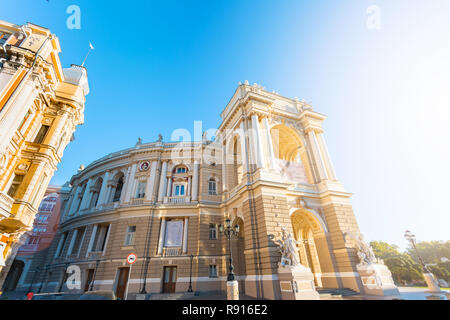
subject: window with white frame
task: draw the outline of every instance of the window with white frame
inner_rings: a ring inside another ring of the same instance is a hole
[[[138,184],[137,189],[136,198],[140,199],[145,197],[146,182],[144,181],[139,181]]]
[[[210,224],[209,227],[209,239],[212,240],[217,240],[218,231],[217,228],[218,230],[217,224]]]
[[[185,185],[183,184],[176,184],[174,187],[174,196],[184,196],[185,194]]]
[[[176,173],[186,173],[186,168],[184,167],[179,167],[176,169]]]
[[[134,245],[136,229],[136,226],[128,226],[124,244],[125,246],[129,246]]]
[[[11,35],[12,34],[8,33],[0,31],[0,45],[4,45],[7,41]]]
[[[209,265],[209,277],[212,278],[218,277],[217,270],[217,265]]]
[[[217,184],[215,179],[214,178],[210,178],[209,181],[208,185],[208,189],[209,195],[217,195]]]
[[[99,225],[96,233],[95,238],[91,252],[99,252],[104,251],[106,244],[107,239],[109,230],[111,225],[107,224],[109,225]]]

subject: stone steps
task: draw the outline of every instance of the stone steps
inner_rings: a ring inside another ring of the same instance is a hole
[[[317,290],[320,295],[325,294],[329,294],[333,296],[342,296],[340,297],[351,296],[360,295],[359,293],[351,289],[345,288],[324,288],[320,289],[317,289]]]
[[[171,294],[150,294],[147,300],[186,300],[191,298],[196,294],[192,293],[173,293]]]

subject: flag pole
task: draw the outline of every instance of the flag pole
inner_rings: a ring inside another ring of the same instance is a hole
[[[90,53],[94,48],[91,43],[89,43],[90,47],[90,48],[84,60],[83,61],[82,65],[80,66],[84,67],[84,65]]]

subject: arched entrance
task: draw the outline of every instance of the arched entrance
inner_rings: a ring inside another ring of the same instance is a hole
[[[25,265],[23,261],[19,260],[15,260],[12,265],[3,286],[2,291],[6,292],[13,291],[15,290],[22,275]]]
[[[246,267],[244,250],[245,250],[244,226],[244,222],[240,217],[236,217],[233,222],[232,226],[239,225],[240,229],[239,228],[239,233],[236,238],[233,239],[231,243],[232,247],[234,272],[238,280],[239,284],[239,290],[243,295],[245,292],[245,285]]]
[[[302,265],[309,267],[314,275],[315,284],[318,288],[323,287],[322,280],[322,265],[330,262],[330,257],[328,251],[328,247],[325,234],[326,230],[325,224],[317,214],[305,209],[298,209],[291,213],[291,221],[295,238],[299,241],[298,245],[299,254]]]

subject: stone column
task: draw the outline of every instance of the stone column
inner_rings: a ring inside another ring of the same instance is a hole
[[[226,147],[227,145],[225,140],[222,144],[222,183],[223,187],[222,188],[223,192],[225,192],[228,190],[227,185],[227,160]]]
[[[128,181],[126,187],[126,192],[124,200],[125,203],[130,202],[131,194],[133,190],[132,189],[134,188],[135,176],[137,165],[138,164],[134,163],[133,164],[131,168],[130,176],[128,177]]]
[[[103,177],[102,184],[99,195],[97,207],[98,208],[102,205],[106,203],[107,189],[107,184],[110,174],[110,172],[106,171]]]
[[[56,118],[52,126],[47,134],[47,136],[44,141],[44,144],[47,144],[52,146],[56,148],[57,144],[57,143],[61,137],[61,132],[66,125],[67,120],[68,116],[68,112],[64,111],[62,111],[62,116],[60,113]],[[55,151],[58,152],[58,150]]]
[[[161,218],[161,225],[159,241],[158,248],[158,255],[161,255],[163,250],[165,237],[166,225],[166,218]]]
[[[166,191],[166,187],[167,165],[168,165],[167,161],[162,162],[162,166],[160,174],[160,185],[159,189],[158,202],[162,202],[163,200],[164,195]]]
[[[67,236],[63,233],[61,236],[60,241],[59,239],[57,250],[55,252],[54,258],[57,258],[61,253],[63,248],[62,247],[66,237]]]
[[[195,160],[194,163],[193,181],[192,192],[192,200],[194,201],[198,201],[198,197],[199,181],[199,164],[198,160]]]
[[[94,224],[93,230],[91,234],[91,236],[86,253],[86,257],[88,257],[90,252],[91,252],[93,246],[97,231],[98,227],[97,223],[95,226]]]
[[[72,201],[70,209],[68,213],[70,215],[74,213],[78,204],[78,201],[80,201],[79,196],[80,191],[81,193],[81,189],[79,185],[78,185],[75,190],[75,192],[73,196],[74,197]]]
[[[32,81],[25,80],[24,86],[19,90],[11,97],[9,101],[3,108],[2,113],[9,116],[0,117],[0,148],[10,141],[15,133],[18,126],[25,116],[38,92],[38,91],[34,89],[35,85]]]
[[[192,196],[191,191],[191,176],[189,176],[188,179],[187,189],[186,196],[192,197],[190,196]]]
[[[186,217],[184,220],[184,224],[183,241],[183,253],[187,253],[187,249],[188,233],[188,227],[189,219]]]
[[[320,181],[327,179],[328,179],[328,176],[327,176],[325,164],[321,155],[320,150],[314,130],[310,130],[307,134],[311,147],[316,168],[317,168]]]
[[[248,156],[247,141],[246,136],[245,125],[244,123],[245,119],[242,119],[241,123],[240,124],[240,129],[242,133],[241,140],[241,159],[244,170],[244,174],[248,172],[249,172],[249,167],[248,158],[251,158],[249,157]]]
[[[337,180],[337,179],[333,163],[332,163],[330,155],[324,138],[322,133],[320,133],[316,135],[318,139],[319,145],[321,148],[322,153],[323,157],[324,158],[327,165],[328,176],[333,180]]]
[[[254,147],[256,158],[256,162],[257,168],[262,168],[263,166],[263,161],[264,157],[263,154],[261,138],[260,127],[258,117],[258,115],[254,114],[253,114],[251,118],[252,120],[252,126],[254,137],[255,138],[253,142],[254,143]]]
[[[73,249],[76,239],[78,231],[78,229],[75,229],[72,235],[72,236],[69,247],[67,251],[66,256],[68,256],[72,254]]]
[[[266,132],[266,146],[267,144],[269,158],[270,168],[275,168],[275,157],[274,152],[272,139],[271,135],[270,128],[267,117],[265,117],[264,120],[263,120]]]
[[[82,200],[80,208],[80,211],[85,209],[89,206],[90,198],[91,198],[90,193],[90,189],[92,185],[93,181],[93,178],[90,178],[87,183],[86,186],[84,194]]]
[[[171,196],[172,183],[172,179],[173,178],[169,177],[166,179],[168,180],[167,187],[166,196],[169,197]]]
[[[151,201],[155,200],[154,199],[153,195],[154,191],[154,187],[156,182],[156,174],[158,161],[153,161],[151,165],[151,169],[150,175],[147,181],[145,196],[145,199]]]

